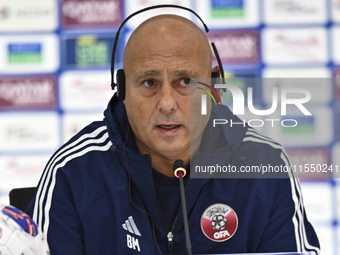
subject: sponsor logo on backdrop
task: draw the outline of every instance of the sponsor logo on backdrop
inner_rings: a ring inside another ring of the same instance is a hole
[[[172,4],[186,7],[192,9],[191,0],[124,0],[124,13],[127,15],[140,10],[147,7],[155,5],[166,4]],[[186,18],[190,20],[192,19],[191,13],[187,11],[181,9],[175,8],[162,8],[158,9],[150,10],[140,14],[129,20],[124,26],[130,29],[134,29],[147,19],[154,16],[162,14],[173,14],[181,16]]]
[[[94,1],[90,0],[63,0],[61,9],[62,13],[62,19],[64,27],[78,27],[101,26],[117,26],[121,24],[122,18],[122,8],[120,0],[98,0]]]
[[[280,0],[276,0],[275,3],[275,11],[278,12],[298,13],[303,14],[303,13],[314,14],[318,12],[319,11],[314,8],[309,6],[302,5],[301,2],[295,2],[291,0],[285,1]]]
[[[206,0],[202,1],[195,1],[197,14],[198,12],[201,17],[208,25],[210,29],[215,28],[226,29],[224,28],[253,27],[258,26],[260,21],[259,16],[260,16],[259,7],[261,1],[257,0]]]
[[[248,31],[239,31],[215,32],[209,33],[208,36],[212,42],[214,42],[219,52],[220,57],[222,62],[225,64],[257,63],[260,61],[259,44],[259,36],[258,32],[254,30]],[[213,57],[216,62],[216,59],[214,55]]]
[[[31,155],[29,156],[4,156],[0,158],[0,164],[4,175],[8,175],[8,180],[12,179],[12,180],[17,178],[21,176],[25,177],[20,179],[26,179],[27,182],[30,179],[37,179],[39,174],[43,171],[46,164],[49,158],[49,155]],[[31,177],[33,174],[34,178]]]
[[[23,31],[52,30],[57,27],[57,2],[54,0],[37,0],[33,1],[17,0],[15,1],[3,0],[0,6],[0,31]]]
[[[327,44],[327,36],[325,28],[307,28],[305,29],[265,29],[263,35],[263,54],[264,62],[271,64],[275,64],[314,63],[325,63],[328,61]]]
[[[318,10],[309,4],[308,5],[306,1],[282,0],[274,0],[274,11],[278,13],[288,13],[307,14],[314,14],[318,13]]]
[[[37,156],[33,156],[33,158],[26,156],[16,156],[18,157],[13,156],[11,157],[6,157],[5,163],[4,167],[9,171],[12,172],[16,172],[17,175],[25,174],[26,172],[26,175],[33,174],[37,174],[42,172],[47,162],[48,158],[47,156],[40,156],[42,157]]]
[[[65,38],[66,50],[65,59],[66,67],[89,68],[106,68],[110,66],[111,60],[111,52],[114,39],[113,35],[104,36],[100,35],[85,35],[74,38]]]
[[[0,36],[0,52],[4,54],[0,59],[0,73],[5,74],[20,73],[18,74],[29,73],[48,73],[56,71],[59,66],[59,41],[56,34],[32,34],[28,35],[6,35]]]
[[[56,107],[57,102],[56,87],[56,83],[54,77],[26,77],[21,78],[11,78],[0,79],[0,110],[31,108],[38,108],[43,109]]]
[[[326,1],[316,1],[294,0],[265,0],[263,4],[264,8],[265,19],[265,23],[272,24],[288,24],[297,23],[301,24],[312,23],[325,23],[327,18],[326,12]]]
[[[47,153],[48,154],[31,154],[26,156],[20,155],[15,155],[11,156],[5,155],[0,156],[1,180],[1,188],[6,191],[7,199],[9,191],[15,187],[32,187],[36,186],[47,162],[51,154]],[[0,201],[1,199],[1,193],[0,195]]]
[[[285,35],[287,34],[282,33],[278,33],[276,37],[275,36],[276,41],[284,46],[292,48],[296,46],[300,47],[304,46],[308,47],[313,46],[317,46],[318,44],[318,38],[312,35],[308,36],[304,38],[299,38],[295,39],[292,37]]]
[[[1,17],[4,9],[4,13],[6,13],[5,18],[9,18],[9,17],[23,20],[32,19],[38,19],[45,18],[51,16],[52,10],[49,8],[45,7],[41,7],[35,6],[37,7],[19,7],[18,9],[14,10],[10,10],[9,8],[5,7],[0,7],[0,15]]]
[[[191,0],[124,0],[124,9],[126,14],[130,14],[137,11],[150,6],[164,4],[172,4],[186,7],[192,9]],[[134,29],[138,26],[144,21],[149,18],[160,14],[174,14],[185,17],[191,19],[192,17],[190,12],[176,8],[162,8],[158,9],[150,10],[144,13],[141,13],[133,18],[126,23],[126,27],[129,27],[130,29]]]
[[[5,151],[7,152],[16,151],[55,150],[59,144],[59,130],[58,132],[59,122],[57,114],[53,112],[49,113],[43,113],[35,114],[37,113],[17,114],[2,114],[0,117],[0,151]]]
[[[105,109],[110,98],[113,94],[110,85],[110,75],[109,71],[69,71],[63,73],[60,78],[59,87],[60,85],[60,94],[61,106],[64,110],[77,109],[97,109],[101,111]]]
[[[8,59],[8,64],[32,64],[41,63],[42,61],[42,47],[41,43],[11,43],[7,45]]]
[[[240,17],[244,17],[245,9],[244,4],[244,0],[230,0],[226,1],[216,0],[211,0],[211,17],[214,18],[228,18],[233,17],[231,18]]]

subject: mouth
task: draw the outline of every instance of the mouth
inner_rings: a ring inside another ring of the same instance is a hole
[[[181,127],[181,125],[175,124],[161,124],[156,126],[158,130],[159,130],[163,133],[169,134],[173,134],[177,132]]]

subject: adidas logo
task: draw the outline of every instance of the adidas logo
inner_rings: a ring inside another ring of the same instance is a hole
[[[134,221],[132,216],[130,216],[129,215],[128,220],[127,219],[123,225],[122,223],[122,227],[126,230],[129,231],[129,232],[139,236],[141,236],[141,235]]]

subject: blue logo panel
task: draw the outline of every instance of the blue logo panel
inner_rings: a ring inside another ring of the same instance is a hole
[[[114,39],[114,35],[77,35],[79,36],[66,37],[64,40],[64,45],[65,49],[63,59],[64,68],[69,69],[79,69],[88,68],[92,69],[99,68],[109,68],[111,61],[111,53],[113,45]]]

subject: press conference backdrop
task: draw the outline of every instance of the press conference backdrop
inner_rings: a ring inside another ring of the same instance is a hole
[[[150,5],[165,3],[182,5],[196,10],[211,30],[208,35],[218,47],[227,77],[320,78],[340,77],[340,0],[202,0],[198,1],[184,0],[98,0],[94,1],[88,0],[0,0],[0,203],[8,203],[8,193],[13,188],[19,187],[36,186],[40,175],[48,159],[56,149],[84,126],[93,121],[102,119],[102,112],[113,93],[110,89],[110,76],[109,69],[112,45],[118,26],[130,13]],[[299,116],[300,128],[293,129],[289,132],[279,129],[273,133],[269,130],[262,131],[283,143],[295,165],[314,164],[340,165],[340,83],[333,82],[321,92],[327,94],[318,102],[319,112],[311,116]],[[327,178],[302,180],[302,189],[309,220],[314,224],[322,246],[322,254],[340,254],[340,183],[333,172]],[[161,13],[175,13],[187,17],[200,25],[191,14],[176,9],[164,10],[150,11],[132,19],[122,32],[117,55],[117,68],[121,67],[123,48],[132,30],[146,18]],[[265,106],[268,88],[261,84],[253,90],[261,104]]]

